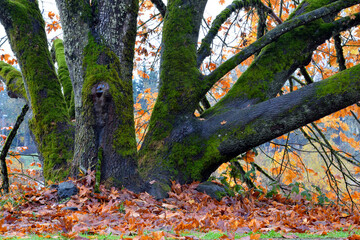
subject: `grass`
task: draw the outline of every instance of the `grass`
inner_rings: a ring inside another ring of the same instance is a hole
[[[355,230],[351,231],[337,231],[329,232],[325,235],[318,234],[300,233],[287,233],[286,236],[294,235],[302,239],[312,239],[317,238],[315,239],[340,238],[346,238],[353,234],[360,234],[360,230]],[[188,237],[192,236],[196,237],[200,239],[219,239],[225,234],[218,231],[215,231],[206,233],[189,231],[186,231],[181,234],[183,236],[188,236]],[[0,240],[5,239],[28,239],[32,240],[51,239],[69,239],[59,235],[50,235],[44,237],[40,237],[36,235],[30,235],[24,238],[10,237],[1,237],[0,235]],[[119,236],[105,235],[96,235],[80,234],[80,236],[90,239],[104,239],[109,240],[116,239],[120,239]],[[273,231],[269,231],[271,232],[261,234],[261,238],[267,239],[270,238],[272,239],[277,238],[284,238],[283,234]],[[252,232],[244,234],[235,234],[235,239],[239,239],[243,237],[249,236],[253,234]],[[125,236],[123,237],[130,238],[136,237],[135,236]],[[151,232],[147,232],[148,235]]]

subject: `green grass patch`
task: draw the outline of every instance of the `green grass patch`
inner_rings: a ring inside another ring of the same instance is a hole
[[[329,232],[325,235],[318,234],[302,233],[280,233],[275,231],[271,231],[266,233],[262,233],[260,238],[268,239],[269,238],[275,239],[278,238],[284,238],[284,235],[288,236],[290,235],[294,235],[302,239],[310,239],[319,238],[323,239],[332,238],[330,239],[337,238],[346,238],[354,234],[360,234],[360,229],[350,231],[337,231]],[[191,231],[184,231],[179,235],[190,237],[192,236],[201,239],[218,239],[227,234],[217,231],[213,231],[205,233],[201,232]],[[28,239],[32,240],[53,239],[70,239],[59,235],[61,234],[55,235],[51,234],[43,237],[40,237],[36,235],[29,235],[23,238],[17,237],[6,237],[0,236],[0,240],[4,239]],[[112,235],[111,234],[107,235],[98,235],[82,234],[78,234],[82,237],[90,239],[105,239],[109,240],[122,239],[118,236]],[[235,239],[239,239],[243,237],[249,236],[254,233],[250,232],[249,233],[239,234],[235,234]],[[137,235],[133,235],[131,236],[122,236],[125,238],[133,238]],[[149,235],[152,233],[146,230],[145,235]],[[172,238],[165,238],[170,240]]]

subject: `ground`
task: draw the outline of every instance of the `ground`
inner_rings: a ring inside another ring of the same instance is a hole
[[[104,235],[106,239],[230,239],[239,238],[259,239],[261,233],[268,238],[302,238],[311,236],[318,237],[342,238],[347,237],[360,229],[360,215],[357,210],[351,211],[338,205],[319,206],[299,197],[292,200],[279,195],[268,198],[256,191],[248,191],[243,196],[225,197],[219,202],[205,194],[196,191],[197,183],[186,185],[173,184],[168,198],[161,201],[157,201],[147,193],[135,194],[125,189],[119,190],[113,188],[108,190],[100,185],[100,193],[94,193],[93,188],[95,178],[93,173],[93,178],[87,177],[77,182],[79,193],[70,199],[57,200],[56,189],[45,188],[40,190],[25,188],[19,193],[4,197],[1,202],[0,221],[0,235],[7,237],[15,236],[36,239],[40,236],[51,238],[73,238],[78,239],[93,238],[97,239]],[[353,239],[359,239],[357,235],[353,235]],[[301,234],[295,237],[292,233]]]

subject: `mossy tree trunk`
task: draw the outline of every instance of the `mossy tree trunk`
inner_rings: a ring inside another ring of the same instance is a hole
[[[359,67],[355,67],[348,72],[336,75],[329,79],[312,85],[290,94],[275,98],[291,74],[298,68],[308,64],[315,49],[333,35],[359,23],[359,16],[329,22],[325,17],[347,6],[355,4],[359,1],[339,1],[331,5],[332,1],[305,0],[291,17],[295,21],[289,21],[283,29],[276,28],[262,37],[259,41],[227,61],[207,76],[203,76],[197,68],[210,52],[209,43],[215,36],[211,30],[217,30],[234,9],[250,6],[261,8],[259,1],[235,1],[219,15],[196,53],[197,34],[199,30],[197,14],[201,12],[206,1],[195,2],[191,1],[169,0],[164,21],[159,96],[152,115],[148,134],[140,151],[139,168],[143,177],[152,183],[147,191],[158,197],[166,196],[169,180],[174,180],[182,183],[206,180],[214,170],[223,163],[250,149],[356,102],[360,100],[359,85],[360,81],[355,76],[360,76]],[[240,77],[230,91],[221,101],[197,118],[193,114],[199,102],[216,82],[229,71],[246,59],[245,54],[252,55],[258,51],[257,47],[265,41],[272,42],[263,49],[251,65]],[[318,11],[310,17],[324,16],[324,18],[309,22],[308,15],[300,16],[314,10]],[[340,90],[335,85],[346,87]],[[289,31],[295,25],[300,26]],[[317,9],[324,6],[327,8]]]
[[[73,152],[73,128],[70,124],[69,118],[64,99],[51,57],[48,48],[45,30],[45,24],[36,1],[20,0],[11,1],[5,0],[0,0],[0,22],[4,26],[13,51],[15,54],[22,70],[22,76],[27,95],[31,105],[33,116],[30,124],[31,130],[34,135],[43,159],[44,171],[45,178],[54,180],[61,179],[68,174],[69,162],[72,158]],[[19,90],[22,84],[18,84],[19,74],[13,75],[17,72],[9,66],[2,65],[2,70],[8,81],[11,91],[23,97],[23,90]]]
[[[136,159],[137,155],[133,111],[132,84],[132,75],[134,47],[136,32],[136,22],[138,7],[138,0],[82,1],[56,0],[63,24],[65,53],[74,91],[75,112],[76,122],[75,151],[72,170],[75,175],[81,170],[85,171],[98,169],[97,176],[101,181],[109,185],[124,186],[134,190],[139,190],[140,180],[136,172],[137,164]]]

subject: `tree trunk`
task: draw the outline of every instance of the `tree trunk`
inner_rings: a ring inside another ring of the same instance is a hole
[[[125,186],[133,190],[140,190],[141,182],[137,175],[136,146],[133,110],[132,85],[133,50],[135,41],[136,29],[136,21],[138,5],[138,0],[84,1],[72,1],[56,0],[63,23],[65,52],[74,89],[76,124],[75,151],[72,171],[76,176],[79,170],[83,171],[101,169],[99,180],[111,186]]]
[[[11,45],[12,49],[16,56],[21,67],[24,84],[33,113],[33,117],[30,124],[30,127],[37,141],[39,150],[43,159],[44,171],[45,178],[55,180],[64,178],[69,173],[68,166],[73,154],[73,128],[70,124],[66,106],[50,55],[47,45],[47,41],[45,31],[45,24],[36,1],[14,1],[0,0],[0,7],[2,10],[0,14],[0,20],[5,29]]]
[[[189,36],[197,36],[198,29],[196,24],[189,24],[195,14],[191,10],[187,11],[187,7],[196,11],[195,5],[202,5],[197,3],[190,4],[186,1],[169,1],[164,22],[159,96],[151,118],[149,132],[140,153],[140,172],[145,179],[152,183],[147,192],[160,198],[165,196],[169,188],[169,180],[187,183],[194,181],[204,181],[223,163],[250,149],[347,106],[359,100],[359,81],[350,76],[358,74],[358,68],[354,68],[345,75],[337,75],[327,81],[321,82],[287,95],[275,98],[290,75],[298,68],[308,64],[315,48],[336,33],[342,31],[350,25],[358,23],[359,18],[346,19],[348,25],[338,22],[328,23],[321,19],[296,28],[285,34],[264,48],[248,69],[241,76],[226,96],[213,107],[197,118],[193,114],[199,101],[215,82],[213,78],[218,73],[213,73],[207,76],[202,76],[195,67],[196,53]],[[317,1],[304,1],[292,16],[293,18],[317,8]],[[336,82],[353,88],[339,91],[335,88]]]

